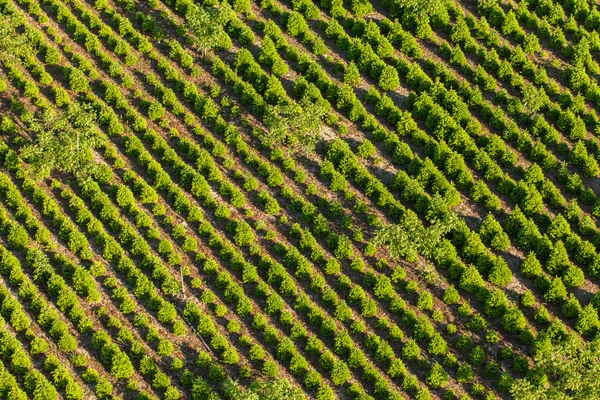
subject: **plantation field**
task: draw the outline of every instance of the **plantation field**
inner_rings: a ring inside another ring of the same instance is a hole
[[[600,215],[600,85],[600,10],[589,0],[228,0],[0,0],[0,398],[13,399],[367,399],[600,399],[600,231],[596,223]]]

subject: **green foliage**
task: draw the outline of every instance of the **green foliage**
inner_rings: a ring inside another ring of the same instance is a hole
[[[352,0],[351,3],[351,10],[354,15],[358,17],[361,17],[369,14],[373,11],[373,7],[371,3],[367,0]]]
[[[367,139],[366,139],[358,146],[357,150],[357,154],[361,157],[364,158],[368,158],[372,156],[376,153],[376,149],[374,145]]]
[[[161,103],[155,101],[151,103],[148,109],[148,117],[153,121],[155,121],[161,118],[165,115],[165,110]]]
[[[569,319],[577,317],[582,310],[582,308],[577,298],[571,293],[568,297],[566,302],[564,303],[562,308],[562,312],[565,318],[569,318]]]
[[[294,37],[303,36],[308,30],[308,26],[302,14],[296,12],[292,12],[287,18],[286,27],[287,32],[290,36]]]
[[[397,89],[400,83],[398,74],[397,70],[393,67],[388,65],[383,70],[379,76],[378,83],[379,87],[384,91],[393,91]]]
[[[321,138],[322,120],[326,113],[326,109],[320,104],[311,101],[305,96],[297,103],[286,105],[276,105],[272,107],[268,107],[263,120],[268,128],[268,132],[265,132],[261,139],[268,145],[294,145],[298,144],[300,149],[305,153],[309,153],[314,150],[318,142]]]
[[[455,227],[458,219],[455,213],[448,212],[442,214],[440,218],[436,217],[433,222],[428,228],[424,228],[421,224],[414,220],[406,218],[400,224],[388,226],[380,229],[377,233],[375,241],[377,245],[386,244],[392,256],[399,259],[404,258],[415,260],[418,253],[426,258],[430,258],[444,235]]]
[[[419,295],[417,302],[417,307],[422,310],[431,310],[433,307],[433,298],[431,294],[427,291],[422,291]]]
[[[30,351],[32,355],[42,354],[46,353],[49,349],[49,345],[47,341],[42,338],[35,338],[31,341],[30,345],[31,347]]]
[[[221,392],[226,399],[237,400],[252,400],[256,399],[275,400],[303,400],[306,398],[300,389],[292,385],[290,381],[284,378],[271,379],[263,380],[257,378],[246,390],[237,383],[228,378],[221,385]]]
[[[530,290],[527,290],[521,299],[521,304],[525,307],[532,307],[536,302],[535,296],[533,294]]]
[[[448,347],[446,342],[440,334],[436,333],[433,337],[428,346],[427,349],[429,353],[435,356],[441,356],[446,354]]]
[[[567,291],[561,278],[557,277],[551,280],[550,286],[544,296],[545,301],[555,304],[562,304],[567,298]]]
[[[597,331],[600,326],[600,322],[598,318],[598,314],[596,309],[594,308],[592,304],[587,304],[582,310],[579,314],[577,321],[575,325],[575,329],[581,334],[587,336],[593,336]]]
[[[57,399],[58,395],[56,390],[54,386],[47,380],[43,374],[35,370],[31,370],[25,375],[24,384],[25,391],[34,399]]]
[[[360,83],[360,72],[354,62],[351,62],[346,69],[344,73],[344,83],[352,87],[357,87]]]
[[[57,116],[46,113],[31,125],[31,131],[35,133],[35,142],[23,148],[21,156],[32,165],[35,174],[41,178],[46,177],[55,169],[66,173],[70,173],[83,178],[88,177],[95,168],[92,151],[101,141],[98,135],[94,116],[89,108],[74,103],[64,112]]]
[[[56,105],[61,108],[71,103],[71,100],[67,92],[64,88],[56,86],[52,88],[52,92],[53,92]]]
[[[250,4],[249,0],[232,0],[231,3],[233,10],[237,12],[242,13],[249,11],[250,7]]]
[[[526,277],[531,279],[542,275],[543,273],[542,265],[537,258],[534,252],[530,252],[523,261],[521,265],[521,273]]]
[[[231,18],[233,12],[228,3],[224,2],[218,8],[197,6],[196,4],[189,4],[185,15],[186,25],[192,33],[194,42],[205,56],[209,50],[227,49],[232,46],[231,40],[223,28]]]
[[[416,19],[418,24],[427,23],[430,18],[438,18],[448,14],[447,13],[444,2],[440,0],[428,0],[424,1],[412,0],[407,0],[398,4],[398,7],[402,9],[405,14]]]
[[[234,220],[229,223],[235,227],[233,229],[234,233],[234,241],[238,246],[242,247],[246,247],[251,245],[255,240],[255,236],[252,229],[248,223],[243,220],[237,221],[239,220]]]
[[[527,321],[525,317],[521,311],[516,307],[510,307],[504,314],[502,319],[502,323],[505,329],[506,329],[510,332],[515,332],[523,330],[527,325]]]
[[[590,342],[583,342],[571,335],[560,341],[554,341],[549,351],[538,352],[533,356],[538,374],[552,375],[552,382],[546,381],[546,384],[536,385],[528,380],[531,378],[522,378],[515,380],[510,389],[511,396],[516,399],[535,398],[549,398],[555,394],[568,392],[575,393],[582,398],[594,398],[600,388],[597,376],[600,367],[598,362],[600,353],[598,340]]]
[[[459,287],[471,293],[474,293],[484,286],[484,282],[478,270],[473,266],[469,266],[463,273],[460,278]]]
[[[341,271],[341,267],[339,262],[337,259],[333,258],[329,258],[324,268],[324,270],[325,274],[330,275],[339,275]]]
[[[87,79],[85,75],[80,69],[71,68],[66,70],[66,79],[68,80],[69,86],[74,92],[79,93],[83,93],[89,91],[89,84]]]
[[[470,383],[473,381],[474,373],[471,367],[471,366],[466,363],[462,363],[457,370],[456,374],[457,380],[460,383]]]
[[[345,362],[341,361],[337,361],[331,370],[330,374],[331,380],[336,386],[340,386],[344,384],[351,378],[351,374],[349,369]]]
[[[495,250],[499,251],[503,251],[507,250],[510,245],[510,240],[507,234],[503,231],[502,227],[498,221],[494,218],[493,214],[488,214],[480,227],[480,231],[479,231],[482,241],[488,244]]]
[[[435,362],[427,374],[426,379],[426,383],[433,388],[440,388],[446,386],[448,379],[448,375],[445,371],[442,366]]]
[[[565,284],[570,287],[582,287],[585,281],[584,272],[579,267],[571,265],[564,271],[562,277]]]
[[[420,358],[421,354],[420,348],[419,347],[417,343],[413,339],[409,339],[404,345],[402,349],[402,355],[403,359],[408,360],[415,360]]]
[[[488,277],[489,281],[494,284],[502,287],[507,286],[511,282],[512,278],[512,273],[505,261],[502,259],[497,259],[496,262],[491,269],[490,273]]]
[[[456,304],[460,301],[460,295],[456,289],[453,285],[450,285],[445,291],[442,299],[445,303],[449,305]]]

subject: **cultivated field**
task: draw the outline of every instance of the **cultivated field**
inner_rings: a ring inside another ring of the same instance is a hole
[[[600,399],[600,293],[600,196],[600,85],[600,10],[589,0],[319,0],[147,0],[0,0],[0,398],[13,399],[319,399]]]

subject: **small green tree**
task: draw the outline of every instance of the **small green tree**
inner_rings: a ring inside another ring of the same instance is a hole
[[[111,365],[111,375],[118,379],[127,379],[131,377],[134,371],[133,366],[128,356],[123,352],[119,350],[112,356]]]
[[[592,304],[587,304],[579,314],[577,321],[575,325],[575,329],[581,334],[587,336],[593,336],[597,331],[600,324],[597,311]]]
[[[556,276],[552,281],[548,290],[544,296],[545,301],[556,304],[562,304],[567,298],[567,291],[561,278]]]
[[[276,377],[278,375],[279,371],[277,364],[272,360],[266,360],[263,365],[262,372],[265,376],[272,378]]]
[[[46,353],[49,349],[49,345],[47,341],[41,337],[37,337],[32,340],[30,344],[31,348],[30,352],[35,355],[38,354],[42,354]]]
[[[459,287],[471,293],[475,293],[481,288],[485,285],[482,277],[477,268],[471,265],[464,271],[460,278]]]
[[[287,32],[290,36],[295,37],[304,35],[308,30],[308,26],[304,18],[299,12],[294,12],[289,15],[286,25]]]
[[[502,323],[505,329],[506,329],[510,332],[515,332],[523,330],[527,325],[527,321],[524,315],[521,310],[516,307],[510,307],[504,314],[502,319]]]
[[[70,88],[77,93],[83,93],[89,91],[89,84],[87,79],[85,75],[81,70],[73,68],[67,68],[66,71],[66,77],[69,83]]]
[[[400,83],[398,73],[396,69],[393,66],[387,65],[380,74],[378,82],[380,88],[385,91],[392,91],[397,89]]]
[[[443,0],[426,0],[422,1],[418,0],[405,0],[398,4],[407,19],[411,17],[418,21],[417,24],[421,24],[423,20],[428,21],[429,17],[433,17],[445,14],[448,15]]]
[[[559,274],[568,269],[572,266],[566,249],[562,241],[557,241],[554,246],[550,254],[549,258],[547,262],[546,267],[549,273],[554,274]]]
[[[522,95],[523,97],[522,102],[523,106],[523,110],[528,114],[534,114],[549,103],[550,101],[543,88],[538,89],[533,85],[524,85],[521,90]],[[529,35],[534,37],[536,35]]]
[[[242,247],[246,247],[251,245],[255,241],[255,236],[252,229],[248,223],[243,220],[238,221],[232,221],[235,225],[234,232],[235,230],[234,241],[238,246]]]
[[[399,224],[393,225],[389,225],[380,229],[377,233],[374,242],[377,245],[386,244],[391,256],[397,259],[405,258],[411,261],[417,261],[419,254],[427,259],[431,258],[437,249],[444,235],[454,229],[458,221],[458,218],[455,213],[447,210],[438,215],[430,217],[431,225],[425,229],[415,214],[406,213],[404,218]],[[432,203],[436,198],[442,202],[444,201],[436,194]]]
[[[150,105],[148,109],[148,117],[153,121],[155,121],[161,118],[165,115],[165,110],[163,106],[159,102],[155,101],[150,104]]]
[[[469,383],[473,381],[474,373],[471,367],[471,366],[466,363],[462,363],[457,370],[456,377],[457,375],[457,381],[460,383]]]
[[[489,281],[494,284],[502,287],[506,286],[511,282],[512,278],[512,273],[510,269],[506,263],[503,259],[498,259],[492,267],[490,273],[488,277]]]
[[[570,293],[568,297],[566,302],[563,304],[562,311],[564,317],[569,319],[578,317],[582,309],[581,305],[578,300],[573,293]]]
[[[537,258],[534,252],[530,252],[526,257],[523,262],[521,266],[521,270],[522,274],[528,278],[532,279],[543,274],[543,270],[541,264]]]
[[[521,299],[521,304],[525,307],[531,307],[535,305],[536,301],[535,297],[531,291],[532,290],[527,290],[523,295]]]
[[[448,375],[445,371],[441,365],[436,362],[427,374],[426,378],[426,382],[430,387],[435,388],[440,388],[446,386],[448,379]]]
[[[344,73],[344,83],[352,87],[357,87],[360,83],[360,73],[358,69],[358,68],[354,62],[351,62],[346,69]]]
[[[415,360],[420,358],[421,356],[421,351],[418,345],[414,339],[409,339],[405,344],[402,350],[402,358],[406,360]]]
[[[187,26],[193,35],[193,40],[196,45],[200,49],[202,56],[206,56],[208,51],[216,49],[226,49],[231,47],[231,40],[225,31],[224,27],[234,14],[228,2],[222,2],[218,8],[212,7],[204,7],[191,3],[188,7],[185,18]]]
[[[441,356],[446,354],[448,346],[446,342],[443,338],[439,333],[435,333],[428,346],[427,351],[432,355],[437,356]]]
[[[336,386],[340,386],[344,384],[351,378],[351,374],[349,369],[345,362],[340,360],[335,363],[332,369],[330,374],[331,380]]]
[[[369,14],[374,11],[373,10],[373,6],[370,1],[366,0],[352,0],[351,3],[351,10],[354,15],[358,17],[361,17]]]
[[[431,294],[427,291],[422,291],[419,295],[417,302],[417,306],[419,309],[427,311],[427,310],[431,310],[433,307],[433,298]]]
[[[571,265],[564,271],[562,277],[565,284],[570,287],[582,287],[585,281],[585,277],[584,273],[581,268]]]
[[[269,130],[262,137],[264,143],[269,146],[276,145],[291,145],[300,144],[295,148],[307,153],[312,152],[321,138],[322,120],[326,113],[326,109],[320,104],[310,101],[306,95],[297,103],[285,105],[276,105],[272,107],[268,107],[263,120]]]
[[[65,112],[58,115],[48,112],[44,113],[30,125],[30,131],[35,135],[34,142],[24,147],[21,152],[21,156],[32,166],[34,174],[41,178],[47,177],[53,169],[67,173],[71,173],[78,177],[87,178],[97,168],[93,158],[92,150],[102,143],[96,124],[96,118],[91,108],[73,102]]]
[[[450,285],[445,291],[442,299],[445,303],[449,305],[456,304],[460,301],[460,295],[456,289],[453,285]]]
[[[392,378],[398,378],[405,375],[407,370],[404,364],[401,359],[397,358],[390,363],[390,367],[388,369],[388,375]]]

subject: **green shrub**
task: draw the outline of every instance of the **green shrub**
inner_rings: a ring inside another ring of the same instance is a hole
[[[167,339],[164,339],[159,342],[157,349],[157,354],[162,357],[170,356],[173,353],[174,349],[172,342]]]
[[[325,274],[330,275],[339,275],[341,271],[341,267],[340,264],[337,259],[333,258],[329,258],[324,268],[324,270]]]
[[[450,285],[445,291],[442,299],[445,303],[449,305],[456,304],[460,301],[460,295],[453,285]]]
[[[575,329],[581,334],[587,336],[592,336],[599,328],[600,324],[597,311],[592,304],[588,304],[580,312],[575,325]]]
[[[398,73],[394,67],[387,65],[380,74],[378,82],[380,88],[385,91],[393,91],[397,89],[400,83]]]
[[[448,379],[448,375],[445,371],[442,366],[435,362],[427,374],[426,378],[426,382],[430,387],[435,388],[440,388],[446,386]]]
[[[362,143],[358,146],[357,151],[357,155],[363,158],[368,158],[375,154],[376,153],[376,149],[374,145],[368,139],[364,139]]]
[[[561,278],[557,277],[551,281],[550,286],[544,296],[545,301],[555,304],[562,304],[567,298],[567,291]]]
[[[422,310],[427,311],[432,309],[433,307],[433,298],[431,294],[427,291],[422,291],[419,295],[417,302],[417,307]]]
[[[359,85],[360,81],[360,73],[355,63],[351,62],[346,69],[344,73],[344,83],[352,87],[356,87]]]
[[[341,361],[337,361],[331,370],[330,375],[331,380],[336,386],[340,386],[344,384],[351,378],[351,374],[349,369],[345,362]]]
[[[291,37],[303,36],[308,30],[308,26],[303,16],[300,13],[294,12],[289,15],[287,20],[286,27],[287,32]]]
[[[66,69],[66,77],[69,83],[70,88],[77,93],[81,93],[89,91],[89,84],[85,75],[81,70],[73,68]]]
[[[542,265],[537,258],[535,252],[530,252],[526,257],[523,262],[521,266],[521,273],[528,278],[532,279],[536,277],[541,276],[543,273]]]
[[[266,377],[270,377],[272,378],[277,376],[279,372],[277,365],[273,360],[266,360],[263,365],[262,372],[262,374],[266,376]]]
[[[413,339],[409,339],[404,345],[402,349],[402,358],[405,360],[415,360],[420,358],[421,357],[421,353],[420,349],[418,345]]]
[[[153,121],[155,121],[161,119],[165,114],[165,110],[161,103],[155,101],[155,102],[151,103],[148,109],[148,117]]]
[[[464,363],[462,364],[461,364],[457,370],[456,375],[457,381],[460,383],[470,383],[472,382],[474,377],[474,373],[470,365]]]

